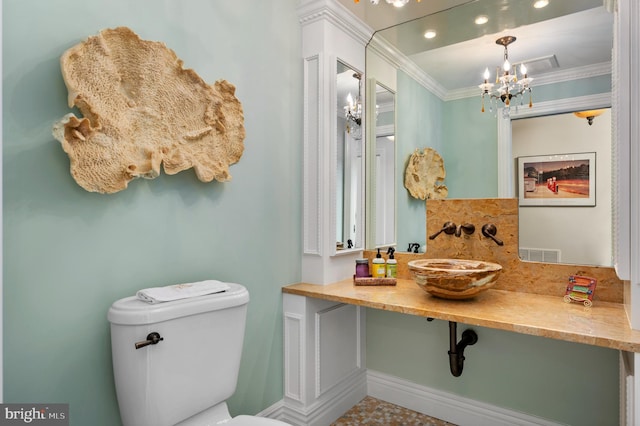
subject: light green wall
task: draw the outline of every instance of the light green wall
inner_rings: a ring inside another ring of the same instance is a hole
[[[458,324],[458,339],[466,328],[472,328],[477,332],[479,341],[474,345],[466,348],[464,368],[461,377],[454,377],[449,370],[449,335],[448,322],[438,320],[429,322],[424,318],[383,311],[367,309],[367,368],[388,374],[441,391],[569,425],[591,426],[618,425],[618,351],[503,331]]]
[[[3,0],[3,58],[4,328],[4,402],[70,402],[71,426],[120,424],[112,376],[109,325],[105,316],[111,303],[142,288],[212,278],[244,284],[251,293],[243,358],[237,393],[230,399],[231,414],[259,412],[283,397],[281,286],[300,281],[301,239],[302,78],[300,28],[296,14],[297,0],[194,0],[188,1],[128,0]],[[210,84],[223,77],[235,85],[245,113],[246,136],[244,157],[230,169],[233,179],[226,183],[201,183],[192,171],[132,182],[127,190],[111,195],[90,194],[78,186],[69,174],[69,160],[51,134],[52,124],[68,112],[66,91],[58,64],[63,51],[102,29],[127,25],[145,39],[163,41]]]
[[[484,198],[497,196],[497,124],[495,116],[487,110],[482,114],[480,96],[471,98],[466,98],[445,103],[445,112],[442,124],[444,128],[443,133],[445,141],[442,155],[444,159],[447,176],[445,183],[449,189],[448,198]]]
[[[586,426],[618,423],[618,352],[612,350],[477,327],[479,342],[465,351],[466,360],[463,375],[457,379],[449,373],[448,355],[448,325],[446,321],[427,322],[422,318],[368,309],[367,314],[367,367],[426,386],[509,409],[568,424]],[[497,196],[497,119],[489,111],[481,113],[480,96],[443,102],[399,70],[398,75],[398,175],[400,182],[398,193],[398,250],[407,250],[407,238],[423,243],[426,238],[425,223],[425,202],[411,198],[402,183],[407,159],[416,147],[433,147],[444,157],[447,174],[445,182],[449,190],[449,198],[480,198]],[[609,75],[533,88],[534,104],[538,102],[608,92],[612,89]],[[466,326],[459,324],[459,336]]]
[[[602,75],[594,77],[541,86],[535,88],[533,94],[533,99],[534,105],[538,102],[549,101],[557,99],[562,99],[611,92],[611,75]]]
[[[412,197],[404,185],[405,170],[410,156],[417,148],[421,151],[426,147],[430,147],[442,154],[444,146],[442,121],[444,120],[444,102],[402,71],[397,72],[397,101],[396,151],[397,159],[396,177],[397,205],[397,247],[399,251],[406,251],[410,242],[418,243],[424,246],[426,239],[426,215],[425,202]]]

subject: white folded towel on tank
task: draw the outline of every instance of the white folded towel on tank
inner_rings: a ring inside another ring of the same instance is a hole
[[[227,283],[214,280],[207,280],[198,282],[178,284],[162,287],[156,287],[139,290],[136,294],[137,298],[145,302],[153,304],[201,296],[216,293],[223,292],[231,288]]]

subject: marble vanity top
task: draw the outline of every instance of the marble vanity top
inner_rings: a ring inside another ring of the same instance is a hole
[[[521,261],[518,254],[518,199],[498,199],[454,200],[427,200],[427,235],[431,235],[441,229],[445,222],[450,221],[459,224],[469,222],[479,229],[486,223],[492,223],[504,245],[500,245],[478,232],[458,236],[442,235],[428,242],[427,254],[397,253],[397,286],[355,286],[350,279],[327,285],[295,284],[283,288],[284,293],[292,294],[472,325],[640,353],[640,330],[631,330],[624,305],[624,284],[611,267],[525,262]],[[493,287],[469,300],[448,300],[437,298],[423,291],[414,281],[408,267],[410,261],[427,257],[442,259],[475,259],[497,263],[504,268]],[[580,303],[567,303],[563,301],[569,277],[577,275],[596,278],[597,286],[593,299],[593,306],[589,308]],[[365,249],[363,256],[371,261],[376,253]]]
[[[446,300],[431,296],[418,287],[412,279],[397,279],[397,286],[355,286],[351,279],[327,285],[320,285],[301,283],[283,287],[284,293],[391,311],[478,326],[598,346],[633,352],[640,352],[640,331],[630,329],[623,303],[595,301],[593,307],[588,308],[579,303],[565,303],[561,297],[502,290],[491,289],[468,300]]]

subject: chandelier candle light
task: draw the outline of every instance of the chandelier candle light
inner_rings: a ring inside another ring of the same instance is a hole
[[[484,83],[477,86],[481,89],[482,103],[482,107],[481,111],[485,112],[484,102],[485,96],[489,96],[490,108],[490,112],[492,109],[492,101],[494,102],[497,112],[497,100],[499,99],[504,103],[503,114],[508,117],[512,98],[522,96],[525,92],[529,92],[529,107],[532,107],[532,99],[530,83],[533,79],[528,77],[526,67],[523,62],[520,67],[520,80],[518,77],[515,64],[513,68],[508,59],[508,46],[517,39],[513,36],[505,36],[496,40],[496,44],[504,46],[504,61],[501,72],[500,67],[497,67],[495,85],[499,85],[494,91],[494,83],[489,83],[490,77],[489,69],[486,68],[484,74]]]
[[[353,77],[358,80],[358,94],[355,102],[350,92],[348,95],[346,100],[348,104],[344,106],[344,110],[346,121],[346,129],[348,133],[357,133],[360,128],[362,121],[362,103],[360,95],[361,86],[361,77],[362,77],[360,73],[354,73]],[[356,125],[354,130],[352,123]]]

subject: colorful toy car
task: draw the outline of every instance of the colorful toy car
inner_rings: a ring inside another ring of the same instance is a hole
[[[573,275],[569,277],[569,283],[567,286],[565,295],[562,299],[569,304],[573,301],[582,302],[587,307],[592,307],[592,301],[596,286],[597,280],[593,278],[584,276]]]

